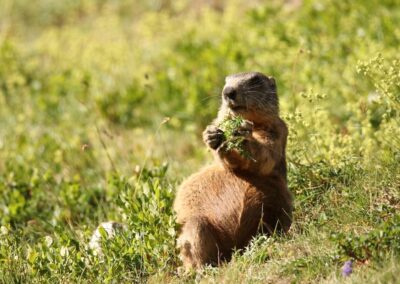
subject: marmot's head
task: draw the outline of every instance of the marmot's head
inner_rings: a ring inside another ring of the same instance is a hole
[[[228,111],[234,115],[240,115],[244,118],[251,121],[263,120],[265,118],[278,116],[279,112],[279,106],[277,94],[277,89],[275,81],[272,77],[268,77],[261,73],[257,72],[245,72],[228,76],[225,80],[225,85],[222,92],[222,102],[221,111],[224,112]]]

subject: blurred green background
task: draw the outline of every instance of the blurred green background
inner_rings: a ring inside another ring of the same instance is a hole
[[[174,271],[179,263],[173,250],[175,233],[171,205],[176,187],[183,178],[213,160],[200,139],[204,127],[216,116],[225,75],[246,71],[260,71],[276,78],[281,106],[281,116],[287,121],[290,130],[288,154],[290,188],[295,195],[297,212],[293,236],[299,247],[312,240],[312,232],[326,231],[324,247],[332,249],[327,260],[317,252],[312,260],[303,255],[282,261],[284,269],[273,268],[268,277],[287,277],[302,282],[315,281],[336,276],[339,253],[333,249],[335,242],[327,240],[333,232],[361,234],[370,231],[376,224],[388,220],[398,226],[398,219],[392,220],[399,208],[399,165],[400,8],[396,0],[314,1],[226,1],[210,0],[206,1],[48,0],[0,0],[0,221],[5,237],[0,242],[0,271],[4,281],[95,281],[97,275],[109,281],[143,281],[157,272],[171,280],[165,271]],[[111,248],[110,257],[102,264],[83,245],[99,222],[111,219],[121,220],[129,225],[132,233]],[[73,257],[68,261],[58,258],[62,247],[68,248]],[[49,248],[43,243],[46,235],[57,241]],[[227,268],[232,276],[248,268]],[[327,262],[336,267],[333,273],[321,263]],[[365,248],[363,242],[352,245],[354,250]],[[386,252],[394,252],[391,237]],[[147,212],[141,219],[136,215],[140,212]],[[213,277],[225,277],[223,271]]]

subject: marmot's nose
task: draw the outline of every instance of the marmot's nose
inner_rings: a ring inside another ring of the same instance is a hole
[[[232,87],[225,87],[223,91],[223,95],[232,100],[236,100],[235,99],[237,95],[237,91]]]

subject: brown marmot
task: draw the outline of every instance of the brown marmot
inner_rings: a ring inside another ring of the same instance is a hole
[[[286,232],[291,225],[292,213],[292,198],[287,186],[287,176],[285,152],[288,130],[284,121],[280,118],[276,85],[274,79],[256,71],[227,76],[222,93],[222,102],[217,119],[203,132],[203,140],[214,153],[219,163],[205,168],[185,180],[178,190],[174,205],[177,216],[177,222],[182,225],[177,242],[183,264],[186,270],[201,268],[205,264],[218,264],[221,259],[229,259],[234,249],[243,249],[258,232],[269,234],[276,232]],[[239,115],[247,122],[243,127],[242,135],[245,135],[242,145],[252,158],[245,157],[235,149],[228,149],[224,133],[218,126],[227,117],[234,117]]]

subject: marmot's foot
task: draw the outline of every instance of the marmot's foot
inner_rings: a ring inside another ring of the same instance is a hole
[[[220,146],[225,139],[224,132],[220,129],[214,125],[209,125],[203,133],[203,139],[206,145],[208,145],[210,148],[215,150],[216,149]]]

